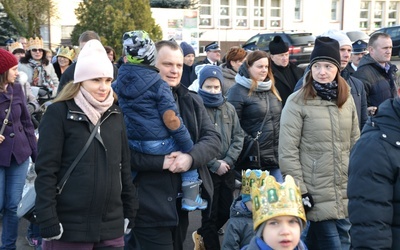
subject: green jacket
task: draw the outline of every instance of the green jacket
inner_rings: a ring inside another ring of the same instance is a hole
[[[347,194],[348,168],[350,150],[360,136],[357,114],[353,99],[350,94],[340,110],[334,102],[323,100],[318,96],[305,102],[303,96],[304,91],[300,90],[289,96],[281,116],[281,122],[279,150],[279,164],[283,175],[291,174],[299,184],[302,194],[309,193],[313,198],[315,205],[307,214],[307,219],[314,221],[320,221],[334,219],[348,218],[347,206],[348,202]]]

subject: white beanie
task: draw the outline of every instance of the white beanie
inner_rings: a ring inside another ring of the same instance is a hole
[[[321,36],[328,37],[332,39],[336,40],[339,42],[339,46],[341,47],[347,45],[351,47],[352,47],[352,43],[348,36],[342,31],[331,29],[332,30],[328,30],[322,34],[321,35]]]
[[[95,39],[92,39],[87,42],[82,49],[79,54],[77,60],[74,76],[74,83],[84,82],[83,81],[102,77],[106,77],[113,78],[113,74],[114,72],[112,63],[109,59],[107,55],[106,51],[101,42]]]

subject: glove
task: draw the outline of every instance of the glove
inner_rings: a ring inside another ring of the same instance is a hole
[[[313,207],[314,206],[314,202],[312,196],[308,193],[302,195],[302,200],[305,211],[305,212],[309,212]]]
[[[127,218],[125,218],[124,221],[124,234],[127,235],[130,233],[132,228],[130,224],[130,220]]]
[[[63,228],[61,223],[59,223],[59,227],[57,231],[57,228],[54,227],[56,226],[49,228],[47,228],[49,232],[44,233],[43,231],[41,232],[42,236],[47,236],[46,233],[49,233],[51,229],[56,229],[52,231],[50,232],[57,233],[59,232],[59,234],[54,236],[48,237],[43,237],[43,240],[49,241],[54,240],[59,240],[62,236],[63,232]]]

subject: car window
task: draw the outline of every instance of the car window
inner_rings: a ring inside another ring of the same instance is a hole
[[[270,35],[266,34],[267,35],[262,35],[260,38],[259,42],[258,42],[257,46],[260,47],[260,48],[269,46],[269,44],[273,39],[274,35]]]
[[[315,38],[311,33],[299,33],[297,34],[288,34],[292,42],[292,45],[296,46],[299,45],[305,45],[309,43],[314,44]]]
[[[390,38],[395,38],[399,36],[400,34],[400,27],[395,27],[397,28],[388,28],[386,33],[390,35],[392,37]]]

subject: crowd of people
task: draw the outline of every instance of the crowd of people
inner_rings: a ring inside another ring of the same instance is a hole
[[[191,234],[195,250],[234,249],[400,249],[400,195],[396,188],[400,185],[398,152],[400,144],[400,89],[396,66],[390,63],[392,46],[390,35],[375,32],[367,43],[361,40],[352,43],[344,32],[329,29],[317,38],[307,67],[300,67],[289,61],[289,49],[280,36],[275,36],[269,46],[269,52],[258,50],[252,51],[236,46],[229,48],[222,58],[218,42],[212,42],[205,47],[206,58],[195,63],[195,51],[189,43],[166,40],[154,42],[145,30],[133,30],[122,35],[123,53],[119,61],[113,48],[102,44],[96,31],[84,31],[79,38],[79,50],[71,46],[61,46],[55,56],[49,58],[41,38],[21,38],[0,51],[0,205],[3,230],[0,249],[15,249],[18,232],[17,208],[21,199],[30,161],[34,163],[36,173],[35,188],[36,192],[35,221],[30,222],[26,239],[36,249],[84,249],[183,250],[189,225],[189,212],[201,209],[201,226]],[[234,198],[235,186],[238,180],[241,184],[241,194]]]

